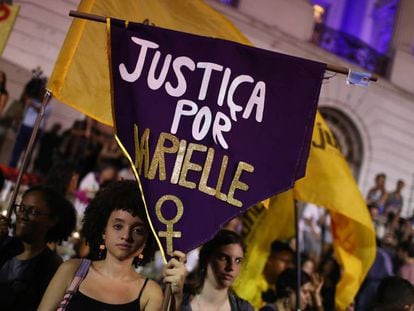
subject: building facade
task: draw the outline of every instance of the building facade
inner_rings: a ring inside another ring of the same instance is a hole
[[[405,201],[405,214],[412,214],[414,210],[414,59],[413,51],[414,39],[414,0],[237,0],[206,0],[206,2],[230,19],[247,37],[255,46],[318,61],[347,67],[357,71],[373,71],[379,74],[379,81],[370,83],[368,87],[353,86],[346,83],[346,76],[327,71],[320,98],[319,108],[334,133],[364,196],[373,184],[375,175],[383,171],[387,176],[386,188],[393,190],[398,179],[403,179],[406,184],[403,194]],[[72,19],[68,15],[69,9],[75,9],[80,0],[12,0],[14,4],[21,5],[20,13],[11,36],[0,61],[0,68],[4,68],[9,75],[10,101],[19,97],[22,87],[29,77],[32,68],[41,65],[46,75],[50,75],[67,30]],[[49,126],[58,121],[66,127],[70,126],[75,118],[79,118],[80,114],[67,106],[52,102],[55,107],[49,122]]]
[[[403,191],[404,201],[404,215],[411,215],[414,211],[414,58],[413,50],[414,38],[414,21],[411,16],[414,12],[414,1],[406,0],[371,0],[363,1],[331,0],[317,1],[295,0],[239,0],[235,6],[229,6],[210,1],[208,2],[232,21],[248,38],[255,46],[309,59],[351,68],[356,71],[374,71],[379,73],[379,81],[370,83],[368,87],[363,87],[347,84],[345,75],[326,72],[326,79],[323,84],[319,102],[319,109],[334,133],[364,196],[374,183],[375,175],[382,172],[387,175],[386,188],[390,191],[395,189],[397,180],[404,179],[406,186]],[[337,34],[322,38],[319,22],[324,22],[327,28],[352,38],[360,44],[347,54],[342,52],[350,47],[340,43]],[[325,12],[322,20],[319,12],[315,12],[322,3]]]

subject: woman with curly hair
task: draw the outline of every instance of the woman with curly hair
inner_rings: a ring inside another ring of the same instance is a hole
[[[224,311],[227,310],[232,310],[249,311],[254,308],[246,301],[237,296],[231,289],[231,286],[238,275],[240,270],[245,251],[245,246],[240,235],[230,230],[220,230],[214,238],[203,245],[200,249],[198,267],[188,276],[182,308],[183,311],[216,310]]]
[[[90,248],[90,257],[92,261],[88,259],[73,259],[66,262],[60,267],[51,282],[38,309],[40,310],[160,310],[163,294],[158,284],[141,276],[135,269],[134,264],[144,264],[152,259],[155,251],[155,240],[151,233],[144,205],[140,197],[137,182],[129,180],[125,180],[111,183],[98,193],[85,211],[82,232],[85,239]],[[186,257],[183,253],[176,251],[173,255],[179,259],[171,259],[167,265],[164,275],[164,282],[170,283],[177,307],[181,304],[182,296],[182,289],[185,272],[184,262]]]
[[[58,255],[47,247],[48,242],[60,242],[67,239],[74,229],[76,222],[76,215],[72,204],[61,195],[49,187],[42,185],[38,185],[29,189],[24,193],[20,204],[16,204],[16,220],[15,237],[7,236],[9,222],[5,216],[0,216],[0,307],[5,310],[35,310],[41,299],[49,283],[62,261]]]

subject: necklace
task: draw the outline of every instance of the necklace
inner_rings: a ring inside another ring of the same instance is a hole
[[[222,302],[221,302],[219,307],[215,310],[219,311],[223,309],[226,305],[228,301],[228,298],[227,298]],[[196,295],[196,299],[197,307],[198,311],[201,311],[200,296],[200,294],[198,294]]]

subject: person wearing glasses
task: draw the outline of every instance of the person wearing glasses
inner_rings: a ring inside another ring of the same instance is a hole
[[[68,311],[73,310],[123,310],[161,310],[163,294],[159,285],[155,282],[143,276],[136,270],[137,266],[152,261],[156,246],[156,241],[151,231],[144,204],[140,196],[137,182],[132,180],[122,180],[108,184],[98,192],[85,211],[83,221],[82,234],[90,248],[89,258],[67,260],[61,265],[49,285],[38,308],[39,311],[64,310]],[[182,291],[185,275],[185,254],[177,250],[172,253],[173,258],[165,265],[163,283],[170,283],[172,296],[178,311],[182,298]]]
[[[57,269],[62,262],[61,258],[47,247],[47,242],[55,242],[59,243],[68,238],[74,229],[76,222],[76,215],[72,204],[61,195],[48,186],[38,185],[29,189],[23,194],[21,202],[15,205],[16,220],[14,237],[8,236],[9,220],[5,217],[0,215],[0,305],[2,310],[36,310],[45,290]]]

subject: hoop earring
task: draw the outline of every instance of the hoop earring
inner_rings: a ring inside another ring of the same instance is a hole
[[[103,243],[99,245],[99,248],[98,259],[101,260],[104,258],[105,250],[105,246]]]

